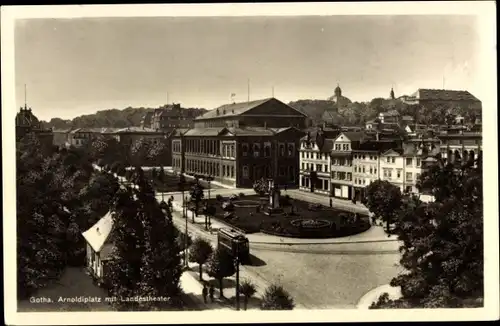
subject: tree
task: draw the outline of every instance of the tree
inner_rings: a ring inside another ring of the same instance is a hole
[[[223,279],[232,275],[236,272],[234,262],[232,257],[225,250],[221,248],[217,248],[213,253],[207,263],[208,274],[218,280],[219,283],[220,297],[223,298]]]
[[[263,178],[260,179],[254,182],[253,187],[254,191],[261,196],[265,196],[268,192],[269,194],[269,185],[267,181]]]
[[[75,220],[69,211],[78,202],[76,198],[80,189],[88,179],[93,168],[87,156],[82,152],[73,148],[63,150],[51,153],[42,151],[38,137],[30,133],[16,141],[16,148],[17,232],[17,274],[18,296],[25,297],[45,286],[50,280],[57,279],[66,265],[75,263],[74,257],[78,255],[76,248],[81,237],[75,224]]]
[[[247,310],[247,305],[249,300],[256,292],[256,288],[254,284],[250,281],[248,280],[244,280],[240,285],[240,293],[242,293],[244,297],[244,310]]]
[[[395,232],[403,243],[400,250],[402,254],[400,264],[407,270],[392,280],[391,285],[401,287],[402,298],[390,301],[387,296],[375,304],[373,308],[401,307],[424,308],[440,308],[461,307],[482,304],[483,290],[484,255],[483,250],[483,214],[482,169],[481,165],[456,167],[441,164],[422,174],[423,184],[435,193],[435,201],[431,203],[424,203],[414,197],[404,199],[401,215],[396,222]]]
[[[202,273],[202,268],[203,264],[207,262],[213,252],[213,249],[209,242],[199,237],[194,240],[193,244],[189,247],[189,261],[197,263],[199,266],[199,277],[200,281],[203,280]]]
[[[293,299],[287,291],[280,285],[273,285],[275,284],[269,286],[266,290],[262,299],[261,310],[292,310],[295,305]]]
[[[135,190],[138,206],[138,214],[142,222],[144,238],[144,254],[142,255],[141,268],[140,295],[144,296],[163,297],[169,298],[170,302],[145,302],[142,308],[146,310],[162,308],[165,305],[176,305],[179,303],[180,289],[179,283],[182,272],[179,250],[176,239],[176,230],[171,219],[165,217],[156,199],[154,190],[143,174],[139,174],[137,182],[139,188]]]
[[[200,184],[198,179],[197,178],[195,183],[192,187],[190,191],[191,202],[195,203],[194,204],[194,212],[196,216],[198,215],[198,211],[200,202],[203,200],[204,196],[204,189]],[[193,224],[194,222],[194,215],[193,217]]]
[[[211,217],[214,216],[215,216],[217,210],[215,206],[213,205],[207,204],[204,209],[203,213],[205,216],[205,227],[206,231],[208,229],[208,225],[211,225]]]
[[[143,264],[142,259],[145,252],[144,230],[139,211],[138,203],[133,198],[133,194],[131,188],[119,189],[114,203],[113,212],[113,230],[112,237],[114,248],[110,259],[108,262],[108,274],[107,276],[110,288],[109,291],[111,296],[124,297],[132,297],[141,293],[139,286],[142,278]],[[113,303],[118,310],[135,310],[139,309],[139,303],[135,302],[123,302],[119,300]]]
[[[387,224],[387,231],[390,235],[390,225],[394,220],[397,215],[402,204],[402,195],[399,188],[386,181],[377,180],[366,187],[366,200],[365,202],[370,211],[374,213],[377,218],[379,218]]]

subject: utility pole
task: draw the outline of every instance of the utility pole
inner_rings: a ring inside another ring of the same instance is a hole
[[[237,240],[235,240],[236,246],[235,265],[236,263],[236,310],[239,311],[240,309],[240,298],[239,279],[239,274],[240,266],[239,268],[240,263],[239,256],[239,243],[240,243],[239,239]]]

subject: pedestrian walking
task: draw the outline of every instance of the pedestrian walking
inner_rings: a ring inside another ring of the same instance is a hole
[[[215,290],[213,284],[211,284],[209,290],[209,296],[212,303],[214,302],[214,294]]]
[[[204,283],[202,292],[204,303],[207,303],[207,297],[208,291],[206,286]]]
[[[333,206],[333,202],[331,197],[329,201],[330,208],[334,207]]]

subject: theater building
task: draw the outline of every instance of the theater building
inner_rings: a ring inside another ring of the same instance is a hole
[[[299,157],[297,149],[300,145],[300,139],[304,134],[299,128],[304,127],[307,116],[274,98],[249,102],[224,105],[195,119],[195,128],[184,130],[177,130],[172,137],[172,167],[175,172],[190,174],[210,175],[217,181],[231,186],[247,188],[252,186],[255,180],[262,178],[274,177],[276,185],[298,186]]]

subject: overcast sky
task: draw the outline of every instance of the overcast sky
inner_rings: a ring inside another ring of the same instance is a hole
[[[145,106],[156,107],[167,102],[181,103],[185,107],[202,107],[210,109],[229,102],[231,92],[236,94],[235,101],[247,101],[247,80],[250,79],[250,99],[271,97],[273,85],[275,97],[285,102],[300,99],[327,99],[339,82],[345,96],[354,101],[366,101],[376,97],[388,97],[392,84],[397,96],[414,92],[417,88],[443,88],[443,77],[447,89],[467,89],[477,96],[481,96],[475,72],[477,67],[479,39],[476,19],[472,16],[311,16],[307,17],[256,17],[124,18],[32,19],[17,22],[15,32],[15,49],[16,95],[18,107],[24,104],[24,84],[27,84],[28,104],[40,119],[49,119],[53,117],[70,118],[104,109]]]

